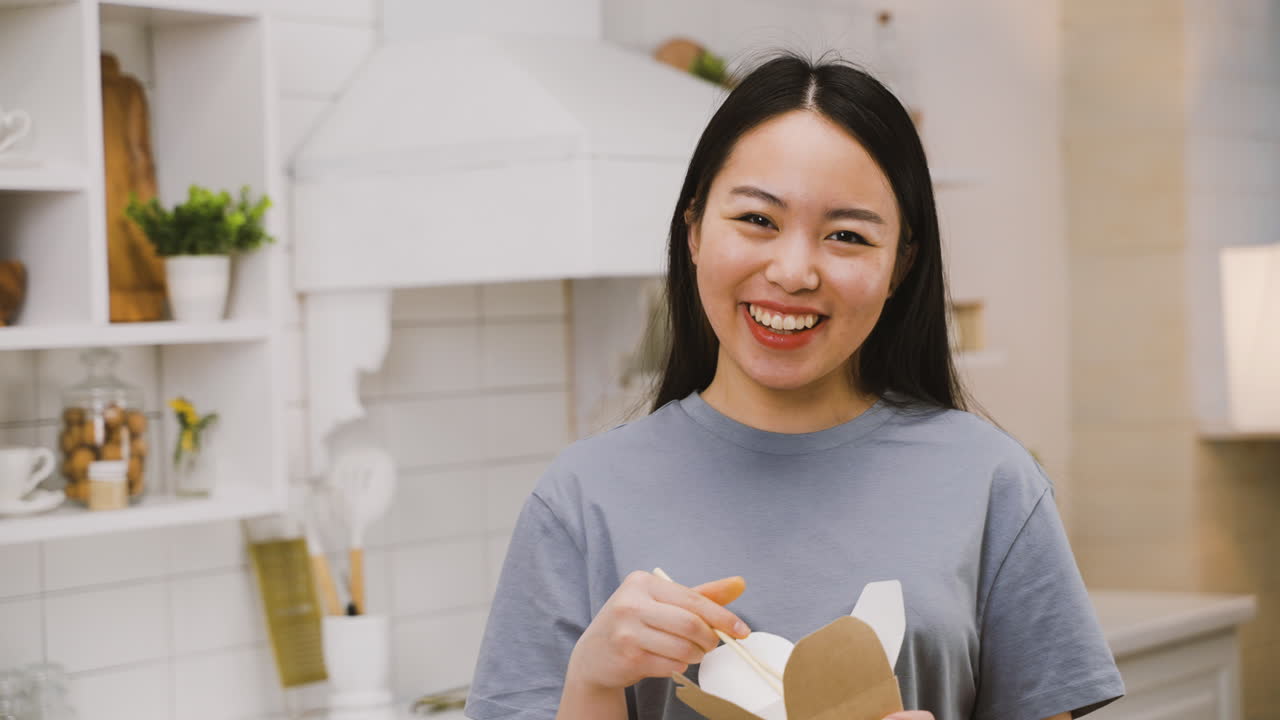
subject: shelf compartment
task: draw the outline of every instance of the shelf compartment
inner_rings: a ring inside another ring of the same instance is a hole
[[[89,174],[85,169],[65,166],[12,167],[0,163],[0,192],[76,192],[85,191],[89,185]]]
[[[92,212],[90,193],[40,192],[0,192],[0,259],[21,261],[27,270],[27,288],[22,307],[14,321],[15,326],[25,325],[35,327],[90,324],[104,318],[97,314],[94,301],[104,290],[105,274],[92,250],[88,229]]]
[[[91,511],[70,501],[54,511],[41,515],[21,517],[0,517],[0,546],[117,532],[180,526],[224,520],[258,517],[283,510],[269,489],[253,490],[242,487],[231,486],[219,490],[212,497],[195,499],[144,496],[140,503],[125,509],[112,511]]]
[[[162,346],[196,344],[250,342],[265,340],[270,336],[270,324],[264,320],[233,320],[214,323],[187,323],[169,322],[125,323],[93,325],[35,326],[16,326],[0,328],[0,350],[26,350],[89,347],[113,347],[147,345]]]

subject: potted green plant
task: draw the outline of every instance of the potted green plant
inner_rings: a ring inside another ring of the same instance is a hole
[[[221,320],[224,316],[230,280],[232,255],[251,251],[276,239],[264,231],[263,218],[272,201],[265,195],[255,202],[250,199],[248,186],[241,187],[238,200],[225,191],[217,192],[193,184],[189,189],[187,200],[167,210],[154,198],[142,203],[132,194],[124,214],[140,227],[165,263],[170,310],[174,320],[186,322],[207,322]]]

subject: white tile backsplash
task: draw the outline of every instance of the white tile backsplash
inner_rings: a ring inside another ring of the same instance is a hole
[[[481,329],[483,353],[477,353],[483,364],[482,378],[484,387],[493,388],[538,385],[563,385],[568,382],[567,369],[567,328],[565,321],[559,319],[547,321],[509,322],[488,322]]]
[[[565,446],[569,439],[567,408],[569,400],[567,391],[544,391],[540,392],[514,393],[487,396],[484,402],[487,414],[482,438],[487,441],[487,458],[514,458],[555,453]]]
[[[414,327],[397,328],[381,369],[366,379],[366,389],[377,395],[397,395],[447,392],[454,393],[474,390],[480,386],[481,370],[481,329],[473,324],[454,326]]]
[[[481,537],[408,546],[392,550],[391,569],[394,576],[393,601],[392,608],[396,616],[407,616],[478,605],[487,601],[486,590],[485,542]]]
[[[240,525],[234,521],[223,521],[172,529],[169,538],[172,552],[171,561],[172,572],[179,574],[195,573],[213,570],[221,570],[248,566],[250,561]]]
[[[40,593],[41,587],[40,545],[32,543],[17,545],[0,545],[0,599]]]
[[[238,720],[259,719],[266,715],[281,712],[283,708],[283,695],[270,651],[266,646],[237,649],[179,658],[174,664],[174,717],[183,720]]]
[[[546,459],[534,461],[497,464],[487,468],[485,474],[485,530],[490,531],[510,531],[514,526],[520,511],[551,461],[549,455]]]
[[[427,466],[459,464],[483,460],[488,446],[486,436],[492,429],[488,427],[487,398],[467,396],[434,398],[423,400],[398,400],[368,404],[369,417],[402,471]]]
[[[167,720],[171,717],[172,689],[171,664],[167,661],[78,673],[72,676],[72,695],[83,719],[92,719]]]
[[[172,628],[174,651],[180,655],[263,643],[267,640],[265,622],[252,573],[247,569],[239,569],[206,576],[176,578],[171,581],[172,615]]]
[[[488,613],[487,609],[471,609],[453,613],[444,613],[434,616],[398,620],[394,627],[393,654],[394,692],[405,695],[442,690],[470,683],[478,657],[480,643]]]
[[[52,595],[45,598],[45,633],[48,658],[63,665],[71,672],[110,667],[163,658],[169,655],[170,635],[169,599],[165,582],[148,582],[116,588]]]
[[[51,591],[131,581],[162,578],[169,570],[169,545],[165,531],[141,531],[65,539],[45,542],[43,552],[44,590]]]
[[[511,539],[510,533],[490,536],[486,541],[487,573],[487,596],[491,599],[495,595]]]
[[[28,663],[41,661],[44,657],[43,605],[39,597],[22,599],[0,600],[0,616],[3,620],[0,624],[0,669],[14,667]]]
[[[480,286],[472,285],[417,288],[398,290],[393,294],[392,309],[392,321],[397,324],[406,324],[451,321],[477,321],[480,317]]]
[[[485,510],[486,478],[487,468],[462,468],[464,469],[402,473],[397,490],[397,500],[391,514],[393,542],[398,544],[411,543],[454,537],[475,531],[477,518],[483,517]]]
[[[391,561],[391,551],[383,549],[365,549],[365,582],[366,612],[372,614],[390,614],[392,610],[394,580]]]

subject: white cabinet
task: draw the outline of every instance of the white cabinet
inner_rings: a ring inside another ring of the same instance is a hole
[[[69,505],[47,515],[0,519],[0,544],[265,514],[282,509],[287,491],[282,389],[283,371],[279,308],[287,280],[283,248],[272,245],[238,260],[226,322],[198,325],[167,322],[115,324],[109,323],[103,145],[99,53],[108,50],[120,58],[125,72],[138,76],[147,89],[152,149],[161,201],[167,206],[183,199],[190,184],[234,191],[244,184],[283,203],[275,170],[275,98],[262,3],[185,0],[18,2],[0,0],[0,106],[29,112],[36,130],[22,157],[0,161],[0,259],[18,259],[28,267],[28,293],[16,325],[0,329],[0,353],[98,346],[145,346],[154,357],[148,377],[129,379],[143,384],[155,405],[145,408],[157,421],[151,446],[160,457],[153,470],[167,471],[176,425],[164,401],[178,394],[189,396],[202,411],[216,410],[222,418],[209,450],[217,456],[219,491],[209,500],[173,500],[156,493],[153,474],[143,503],[123,511],[94,513]],[[282,235],[278,209],[268,214],[268,231]],[[56,421],[39,415],[20,419],[38,429]]]
[[[1095,592],[1091,595],[1126,686],[1126,696],[1091,716],[1100,720],[1120,719],[1131,720],[1240,720],[1241,716],[1241,664],[1238,626],[1254,617],[1255,605],[1253,597],[1196,593],[1124,592]]]

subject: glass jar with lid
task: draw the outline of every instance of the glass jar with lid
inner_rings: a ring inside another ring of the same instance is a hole
[[[56,663],[36,663],[25,667],[24,672],[27,694],[27,713],[32,720],[75,720],[77,713],[71,701],[70,683],[68,675],[64,667]]]
[[[103,460],[124,462],[126,469],[128,498],[135,501],[141,497],[145,488],[145,459],[148,452],[147,433],[148,422],[142,406],[142,397],[139,389],[118,379],[113,372],[120,356],[114,350],[94,347],[83,352],[81,358],[87,368],[87,378],[63,391],[62,430],[58,439],[63,460],[62,472],[67,481],[66,492],[68,497],[86,503],[89,498],[89,481],[88,472],[90,463]]]

